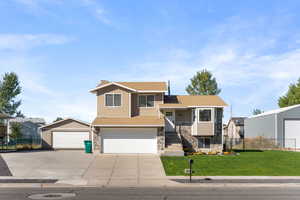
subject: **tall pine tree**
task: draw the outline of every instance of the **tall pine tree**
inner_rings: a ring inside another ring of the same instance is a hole
[[[3,77],[0,81],[0,112],[8,114],[12,116],[22,116],[21,112],[17,110],[19,109],[18,108],[21,104],[21,100],[18,100],[17,97],[21,92],[21,87],[18,78],[17,74],[13,72],[9,72],[11,73],[5,73]]]
[[[218,85],[215,78],[213,77],[212,73],[205,69],[200,72],[197,72],[195,76],[191,79],[191,83],[186,88],[186,92],[191,95],[218,95],[221,91],[222,90],[218,88]]]

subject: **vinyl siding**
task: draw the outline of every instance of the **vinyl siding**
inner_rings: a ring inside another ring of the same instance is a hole
[[[97,94],[97,117],[128,117],[130,116],[129,109],[130,109],[129,102],[129,91],[120,87],[112,85],[102,89],[103,90],[99,90]],[[121,106],[119,107],[109,107],[105,106],[105,94],[107,93],[112,93],[121,94]]]

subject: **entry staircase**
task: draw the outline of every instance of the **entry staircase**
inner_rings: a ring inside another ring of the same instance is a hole
[[[165,149],[163,155],[166,156],[183,156],[184,154],[181,137],[177,132],[165,132]]]

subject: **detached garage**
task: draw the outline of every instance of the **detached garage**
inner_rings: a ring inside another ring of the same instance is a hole
[[[68,119],[61,120],[45,126],[41,127],[42,135],[42,141],[43,139],[42,145],[44,149],[84,149],[84,141],[87,140],[91,140],[90,128],[90,124],[82,121],[70,118],[66,118]]]
[[[262,113],[262,114],[252,116],[246,119],[245,120],[245,137],[250,138],[260,136],[267,138],[274,138],[281,147],[286,148],[295,148],[300,149],[300,105],[296,105],[287,107]]]

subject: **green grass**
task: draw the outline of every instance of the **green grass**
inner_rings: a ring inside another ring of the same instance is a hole
[[[201,176],[300,176],[300,152],[272,151],[264,151],[262,152],[240,152],[240,155],[232,156],[215,156],[199,155],[180,157],[161,157],[161,158],[166,174],[170,176],[177,176],[188,175],[184,173],[184,169],[188,167],[188,159],[192,158],[194,161],[193,167],[194,175]]]

